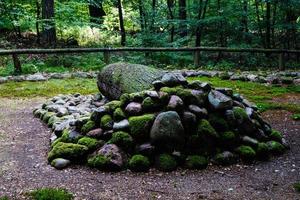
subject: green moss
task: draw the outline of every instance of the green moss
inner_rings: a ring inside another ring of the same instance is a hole
[[[85,146],[77,144],[69,143],[58,142],[48,154],[48,161],[50,162],[56,158],[64,158],[70,160],[74,160],[78,159],[82,160],[82,159],[86,154],[88,150],[89,149]]]
[[[283,145],[276,141],[269,141],[268,143],[267,141],[268,149],[272,154],[278,155],[276,154],[281,154],[285,151],[285,147]]]
[[[203,157],[204,156],[195,155],[191,155],[186,158],[185,166],[190,169],[205,169],[207,167],[208,163],[208,162],[207,158]]]
[[[180,97],[180,98],[184,100],[188,99],[192,97],[191,90],[189,89],[185,89],[181,86],[176,86],[178,87],[171,87],[173,88],[168,87],[164,87],[159,90],[163,92],[164,92],[170,95],[170,96],[172,95],[176,95]]]
[[[247,120],[248,118],[248,116],[245,110],[245,109],[238,107],[234,107],[233,110],[234,116],[235,118],[238,122],[240,124]]]
[[[241,146],[236,149],[237,153],[241,156],[242,159],[247,160],[253,160],[255,158],[256,154],[256,153],[252,147],[244,145]]]
[[[106,115],[102,116],[100,123],[100,126],[105,129],[110,129],[112,127],[113,121],[111,116],[109,115]]]
[[[130,117],[129,119],[130,133],[134,139],[143,139],[148,137],[149,136],[149,132],[153,121],[155,117],[155,115],[151,114],[146,114],[146,115]]]
[[[124,150],[130,150],[133,146],[133,140],[131,136],[127,133],[122,131],[117,131],[119,132],[116,132],[112,134],[112,138],[108,141],[110,142],[108,143],[115,144],[120,147]]]
[[[94,121],[89,120],[89,121],[82,126],[81,131],[83,133],[87,133],[96,127],[96,125]]]
[[[76,137],[72,137],[71,139],[70,134],[71,131],[67,129],[66,128],[63,132],[61,138],[60,136],[60,141],[66,143],[77,143],[78,140],[83,137],[81,134],[76,135]]]
[[[231,131],[227,131],[221,134],[220,135],[220,142],[224,145],[233,145],[235,143],[236,139],[236,134],[233,132]]]
[[[207,120],[203,119],[198,123],[198,125],[197,134],[199,135],[212,137],[217,138],[219,137],[216,131]]]
[[[119,121],[120,121],[126,118],[125,114],[121,108],[116,108],[113,114],[113,116],[114,120]]]
[[[119,106],[124,107],[130,102],[130,95],[127,93],[125,93],[120,96],[121,105]]]
[[[227,131],[229,127],[228,128],[228,123],[226,121],[221,115],[217,114],[213,114],[209,115],[209,121],[212,126],[213,126],[216,131],[221,132]]]
[[[297,182],[296,184],[295,182],[293,186],[296,191],[300,193],[300,182]]]
[[[150,162],[148,158],[142,155],[141,155],[137,154],[139,155],[135,155],[130,159],[129,164],[130,171],[131,170],[137,172],[147,172],[149,170],[150,166]]]
[[[94,150],[100,146],[103,145],[103,142],[97,140],[93,138],[87,137],[81,137],[83,138],[79,139],[77,143],[81,145],[83,145],[87,147],[88,147],[89,150]]]
[[[177,162],[176,161],[171,155],[167,154],[161,154],[161,156],[160,154],[158,158],[157,165],[158,169],[162,171],[171,171],[175,170],[177,166]]]
[[[292,117],[293,120],[300,120],[300,113],[295,113],[297,114],[293,114]]]
[[[51,188],[44,188],[42,189],[38,189],[33,191],[27,194],[32,198],[30,199],[37,200],[70,200],[74,199],[73,194],[64,189],[60,189],[56,188],[55,189]]]
[[[280,132],[276,130],[272,130],[271,135],[270,133],[270,138],[275,141],[280,142],[282,141],[282,137],[283,137],[281,133]]]
[[[60,118],[59,118],[54,115],[50,117],[47,123],[48,127],[52,127],[54,123],[54,122],[59,121]]]
[[[112,111],[115,110],[115,109],[120,107],[121,105],[121,101],[115,100],[113,101],[111,101],[105,104],[105,107],[106,105],[109,109],[110,110]]]
[[[44,114],[42,118],[42,120],[44,123],[48,123],[49,119],[56,114],[53,112],[48,112]]]
[[[268,145],[266,143],[260,142],[262,143],[258,143],[256,150],[257,155],[259,159],[267,160],[269,157],[269,152]]]
[[[150,97],[148,97],[144,99],[142,103],[142,108],[146,111],[150,111],[157,108],[158,107],[157,102],[153,102],[155,101]]]
[[[88,159],[88,166],[102,170],[107,170],[109,166],[109,159],[102,155],[97,155],[95,156],[94,156]]]
[[[57,139],[51,144],[51,149],[57,144],[60,142],[63,142],[61,137]]]

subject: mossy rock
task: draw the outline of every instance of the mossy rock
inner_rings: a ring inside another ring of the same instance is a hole
[[[125,93],[121,95],[120,98],[121,104],[119,105],[123,108],[127,106],[126,105],[130,102],[130,95],[127,93]]]
[[[85,134],[87,133],[96,127],[96,125],[94,121],[88,120],[90,121],[86,121],[88,122],[84,124],[81,129],[81,132]]]
[[[50,129],[52,127],[54,123],[60,120],[60,118],[54,115],[52,115],[49,119],[47,123],[47,125]]]
[[[142,102],[142,106],[143,110],[147,111],[146,112],[155,110],[159,108],[160,106],[159,102],[156,99],[156,101],[154,100],[150,97],[146,97]]]
[[[149,136],[150,129],[153,122],[155,118],[155,115],[153,114],[145,114],[147,115],[138,116],[134,116],[129,118],[130,133],[134,139],[140,140],[147,139]]]
[[[112,138],[110,139],[108,143],[113,144],[115,144],[121,148],[126,151],[130,151],[132,148],[134,144],[133,138],[127,133],[122,131],[119,131],[112,134]]]
[[[197,155],[192,155],[187,157],[185,163],[185,167],[189,169],[205,169],[208,165],[208,161],[206,157]]]
[[[275,155],[278,155],[284,153],[285,149],[285,147],[280,143],[276,141],[271,141],[267,142],[267,144],[269,152],[270,152]]]
[[[205,137],[209,136],[207,137],[217,138],[219,137],[218,133],[216,131],[206,119],[203,119],[199,121],[197,130],[197,134]]]
[[[108,158],[102,155],[97,155],[89,158],[87,164],[88,162],[88,166],[101,170],[108,170],[110,161]]]
[[[71,130],[65,129],[63,132],[61,137],[60,138],[61,140],[59,141],[66,143],[77,143],[78,140],[84,136],[79,133],[73,130]]]
[[[225,132],[220,134],[220,139],[219,137],[220,143],[224,146],[232,146],[236,143],[237,139],[237,137],[235,133],[231,131],[227,131]]]
[[[245,110],[245,109],[238,107],[234,107],[233,109],[233,113],[235,118],[239,125],[240,124],[241,124],[246,121],[250,119],[249,118]]]
[[[81,137],[83,138],[79,139],[77,143],[81,145],[87,146],[89,150],[90,151],[94,150],[103,145],[104,145],[104,141],[99,141],[96,139],[88,137],[84,136],[86,137]]]
[[[281,133],[280,132],[276,130],[272,130],[272,131],[269,137],[270,137],[270,139],[275,141],[280,142],[282,141],[282,137],[283,137]]]
[[[256,152],[258,159],[263,160],[268,160],[269,158],[269,149],[267,144],[262,142],[261,142],[259,143],[258,144],[256,150]]]
[[[224,151],[224,152],[216,154],[214,158],[213,157],[213,162],[219,165],[221,165],[225,166],[233,164],[237,162],[237,156],[234,154],[228,151]]]
[[[122,109],[120,108],[116,108],[113,114],[113,117],[115,121],[120,121],[126,118],[126,116]]]
[[[210,114],[209,117],[209,121],[212,126],[213,126],[216,131],[220,132],[224,132],[228,130],[229,128],[229,126],[225,119],[219,114]]]
[[[120,102],[122,101],[116,100],[112,101],[111,101],[105,104],[105,106],[107,106],[111,112],[112,111],[113,111],[121,106],[122,103]]]
[[[177,167],[177,163],[175,159],[175,158],[168,154],[162,154],[158,156],[157,163],[156,162],[157,167],[159,170],[164,171],[166,172],[175,170]]]
[[[57,115],[53,112],[48,112],[44,114],[42,118],[42,120],[44,123],[48,123],[48,122],[51,117]]]
[[[249,146],[243,145],[241,146],[236,149],[237,153],[241,156],[242,159],[246,161],[250,161],[254,159],[255,159],[256,155],[256,154],[255,150],[251,147]]]
[[[84,146],[84,145],[69,143],[58,142],[48,154],[48,161],[50,162],[56,158],[62,158],[75,161],[82,160],[86,155],[88,151],[88,147]]]
[[[111,116],[109,115],[104,115],[101,119],[101,120],[100,124],[101,128],[107,129],[111,129],[113,125],[113,120]]]
[[[140,172],[147,172],[149,170],[150,166],[150,162],[148,158],[142,155],[138,154],[136,155],[134,155],[129,161],[129,168],[131,171]]]

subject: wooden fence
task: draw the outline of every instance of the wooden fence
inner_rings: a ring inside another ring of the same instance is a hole
[[[200,52],[227,52],[250,53],[278,54],[278,65],[280,70],[285,70],[284,59],[284,54],[295,54],[300,55],[300,50],[276,49],[247,48],[236,48],[214,47],[184,47],[180,48],[166,47],[145,47],[147,48],[142,47],[138,48],[132,47],[127,47],[123,48],[75,48],[53,49],[24,49],[4,50],[0,50],[0,56],[7,55],[11,55],[14,63],[15,71],[20,72],[22,71],[21,64],[18,55],[25,54],[56,54],[79,53],[89,53],[102,52],[104,55],[104,62],[109,65],[110,61],[110,55],[115,52],[190,52],[194,53],[194,62],[195,66],[200,66]]]

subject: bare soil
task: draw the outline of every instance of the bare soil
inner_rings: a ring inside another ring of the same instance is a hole
[[[50,130],[32,115],[32,109],[46,99],[32,99],[22,100],[0,99],[0,197],[6,195],[15,199],[26,199],[24,193],[36,188],[47,187],[61,187],[67,189],[76,195],[76,199],[86,199],[90,200],[103,199],[281,199],[285,200],[300,199],[300,194],[294,190],[292,184],[300,180],[300,122],[291,120],[289,111],[268,111],[263,114],[275,129],[281,130],[290,144],[291,148],[288,152],[281,156],[273,158],[267,162],[258,162],[252,165],[244,165],[240,164],[227,167],[210,166],[204,171],[179,170],[169,173],[162,173],[156,170],[152,170],[148,173],[133,173],[129,171],[114,173],[101,172],[82,166],[75,166],[59,171],[48,165],[46,157],[49,149],[49,140]]]

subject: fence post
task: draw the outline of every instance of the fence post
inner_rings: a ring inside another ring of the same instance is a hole
[[[108,51],[104,51],[104,62],[107,64],[111,63],[110,62],[110,52]]]
[[[280,53],[278,58],[279,66],[279,70],[281,71],[285,70],[284,59],[284,53]]]
[[[17,54],[12,54],[13,61],[14,65],[15,71],[16,74],[20,74],[22,71],[21,64]]]
[[[194,63],[195,67],[200,67],[200,51],[194,51]]]

